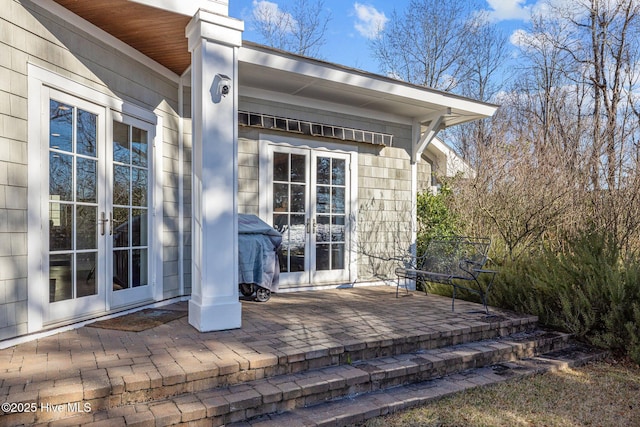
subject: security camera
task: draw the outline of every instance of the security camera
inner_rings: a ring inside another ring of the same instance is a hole
[[[224,97],[224,96],[228,95],[231,89],[231,80],[227,75],[221,74],[217,74],[218,80],[218,91],[220,95]]]

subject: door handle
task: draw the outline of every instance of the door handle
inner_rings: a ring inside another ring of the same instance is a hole
[[[313,232],[315,235],[317,228],[316,220],[315,218],[313,219],[308,219],[306,223],[306,232],[309,233]]]
[[[106,214],[105,212],[101,212],[101,216],[99,220],[97,221],[100,223],[101,231],[101,235],[104,236],[106,231],[106,226],[109,219],[106,218]]]
[[[109,227],[109,235],[113,235],[113,227],[114,229],[113,222],[113,212],[110,212],[109,215],[109,217],[111,224]]]

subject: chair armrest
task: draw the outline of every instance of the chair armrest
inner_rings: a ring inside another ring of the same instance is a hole
[[[474,269],[474,271],[481,273],[491,273],[496,274],[500,271],[497,270],[485,269]]]

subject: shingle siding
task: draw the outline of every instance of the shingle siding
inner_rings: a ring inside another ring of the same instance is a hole
[[[164,254],[164,271],[165,297],[177,294],[177,247],[179,243],[175,237],[178,222],[175,195],[178,179],[177,135],[179,118],[177,114],[177,84],[135,61],[98,39],[83,32],[38,6],[37,2],[8,0],[4,2],[0,10],[0,329],[0,340],[27,333],[27,178],[29,171],[27,138],[28,134],[27,109],[28,82],[27,63],[33,64],[110,96],[115,96],[154,112],[163,119],[164,129],[160,138],[164,157],[161,165],[163,179],[163,193],[169,200],[165,203],[164,236],[170,247]]]

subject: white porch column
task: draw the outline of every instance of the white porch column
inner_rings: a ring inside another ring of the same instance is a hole
[[[193,276],[192,295],[189,304],[189,323],[201,332],[237,328],[241,327],[241,305],[238,298],[237,182],[237,156],[238,50],[242,42],[243,22],[226,16],[205,11],[201,9],[196,14],[186,29],[192,60],[192,95],[193,151],[192,157],[193,179],[192,183],[193,201],[192,241],[193,249]]]

